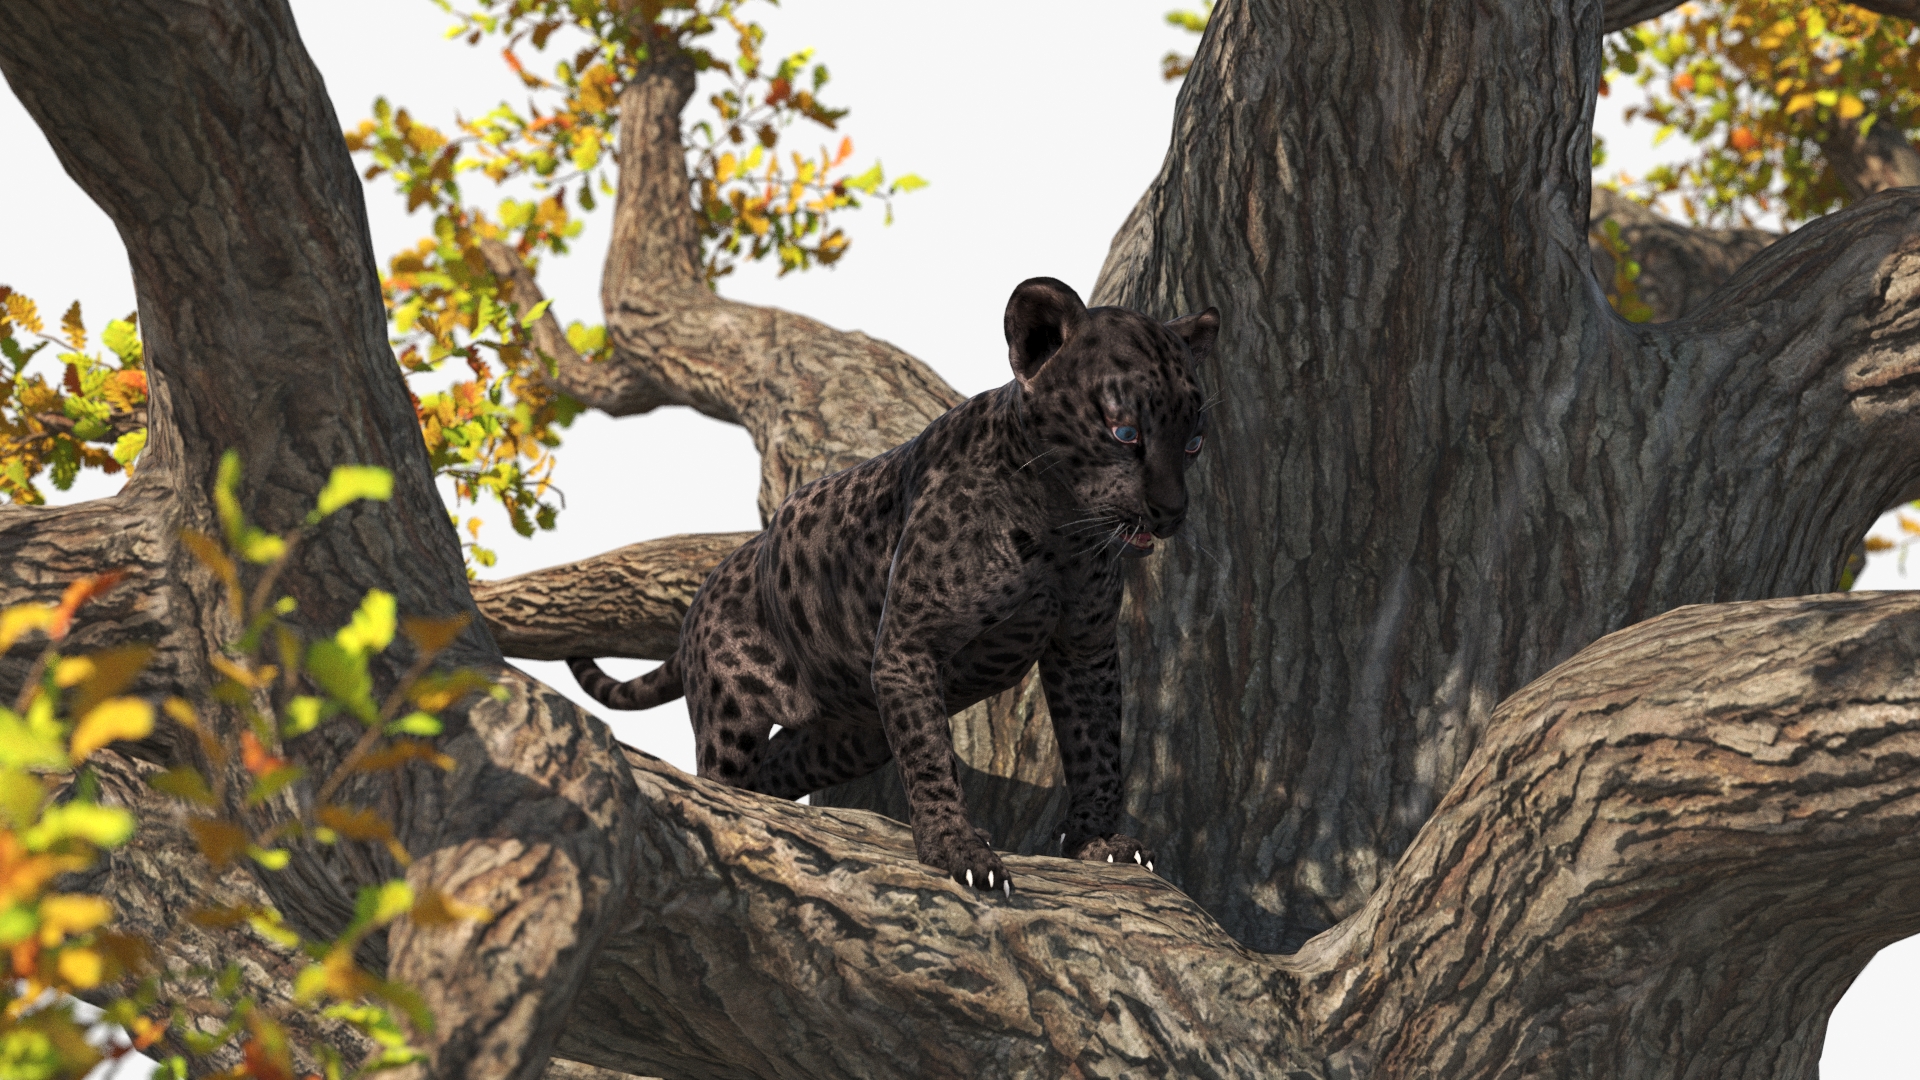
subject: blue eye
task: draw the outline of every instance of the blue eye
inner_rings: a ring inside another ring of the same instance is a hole
[[[1138,429],[1131,425],[1117,425],[1110,429],[1113,436],[1117,441],[1126,444],[1132,444],[1138,442]]]
[[[1202,447],[1204,442],[1204,437],[1197,434],[1190,439],[1185,448],[1185,452],[1190,455],[1198,453]]]

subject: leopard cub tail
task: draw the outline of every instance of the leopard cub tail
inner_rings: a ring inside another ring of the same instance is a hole
[[[602,671],[593,658],[580,657],[569,658],[567,663],[582,688],[594,699],[611,708],[626,710],[644,710],[678,699],[684,694],[677,651],[674,656],[654,671],[625,682],[617,681]]]

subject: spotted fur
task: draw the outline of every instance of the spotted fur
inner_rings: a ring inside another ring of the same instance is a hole
[[[1014,381],[956,406],[903,446],[794,491],[763,533],[731,554],[706,580],[685,618],[679,650],[664,667],[624,684],[607,677],[589,658],[569,661],[585,690],[615,708],[647,708],[685,693],[696,733],[699,773],[738,786],[788,799],[863,775],[897,757],[909,798],[920,860],[978,889],[1008,889],[1006,870],[968,818],[956,777],[949,716],[1015,684],[1037,660],[1072,800],[1060,831],[1063,854],[1152,864],[1140,841],[1115,832],[1121,812],[1121,680],[1115,643],[1123,557],[1143,557],[1181,525],[1188,507],[1184,475],[1204,440],[1205,415],[1193,368],[1211,350],[1219,320],[1214,309],[1165,324],[1117,307],[1087,309],[1068,286],[1038,277],[1015,290],[1004,318]]]

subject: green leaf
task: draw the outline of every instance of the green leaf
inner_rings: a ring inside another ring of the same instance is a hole
[[[283,869],[290,863],[290,853],[283,849],[264,849],[254,845],[248,845],[247,853],[253,860],[266,869],[276,871]]]
[[[443,727],[440,721],[429,713],[416,711],[388,725],[386,733],[390,735],[404,734],[425,737],[437,736],[442,733]]]
[[[372,683],[365,654],[346,649],[333,640],[322,640],[313,643],[308,650],[306,661],[307,674],[324,692],[363,721],[370,724],[378,721],[378,712],[372,700]]]
[[[285,710],[289,718],[282,730],[282,738],[290,738],[313,730],[330,711],[322,700],[316,697],[301,695],[293,698],[287,705]]]
[[[32,826],[47,795],[46,786],[40,779],[26,772],[9,768],[0,771],[0,813],[11,828],[21,830]]]
[[[525,328],[530,327],[542,317],[551,303],[551,299],[543,299],[532,307],[520,320],[520,327]]]
[[[69,763],[66,745],[57,728],[23,719],[9,710],[0,709],[0,766],[19,769],[42,768],[65,768]]]
[[[892,186],[892,190],[904,193],[920,189],[928,186],[928,182],[916,174],[906,174],[896,180]]]
[[[874,165],[867,171],[855,177],[848,178],[844,182],[847,187],[869,194],[873,193],[884,180],[883,166],[877,160]]]
[[[279,560],[286,552],[286,543],[281,537],[266,533],[258,528],[249,527],[244,531],[239,548],[240,552],[247,561],[257,564],[269,564]]]
[[[135,823],[131,814],[121,809],[80,803],[68,803],[49,808],[43,815],[41,822],[26,832],[24,839],[29,851],[42,851],[60,841],[78,839],[102,848],[115,847],[124,842],[132,835]]]
[[[143,450],[148,438],[148,430],[143,428],[123,435],[116,440],[111,452],[114,459],[124,467],[130,467]]]
[[[183,800],[207,806],[213,806],[216,800],[204,778],[197,770],[189,766],[180,766],[149,778],[148,784],[157,790]]]
[[[326,485],[320,493],[315,510],[308,517],[308,524],[316,523],[336,511],[360,499],[388,501],[392,493],[392,475],[389,470],[376,466],[342,465],[334,468]]]
[[[11,946],[27,940],[38,928],[38,919],[35,909],[22,904],[15,903],[0,913],[0,946]]]
[[[303,776],[306,770],[298,766],[289,765],[270,770],[256,781],[247,795],[247,804],[256,806],[260,805]]]
[[[111,350],[128,366],[138,365],[142,358],[142,346],[134,322],[123,320],[113,320],[108,323],[101,335],[101,342]]]

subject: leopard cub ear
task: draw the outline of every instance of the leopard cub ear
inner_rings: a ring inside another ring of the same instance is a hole
[[[1217,339],[1220,317],[1217,307],[1211,306],[1199,313],[1185,316],[1165,323],[1167,327],[1186,342],[1193,363],[1198,364],[1211,354]]]
[[[1034,377],[1046,362],[1071,336],[1073,326],[1085,312],[1085,305],[1073,289],[1059,280],[1048,277],[1035,277],[1022,282],[1013,292],[1005,313],[1004,326],[1012,370],[1023,388],[1029,388]]]

